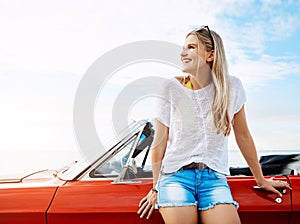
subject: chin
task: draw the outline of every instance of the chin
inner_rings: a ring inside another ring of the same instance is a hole
[[[186,68],[183,67],[182,70],[182,72],[192,74],[194,73],[192,69]]]
[[[188,67],[183,67],[182,70],[182,72],[186,72],[187,73],[191,72],[191,69],[187,68]]]

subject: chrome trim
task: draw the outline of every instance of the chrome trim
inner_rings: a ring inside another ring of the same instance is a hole
[[[11,179],[0,179],[0,184],[7,183],[19,183],[23,182],[23,180],[33,175],[47,171],[49,170],[45,169],[43,170],[41,170],[34,172],[22,177],[23,178]]]
[[[121,184],[125,182],[129,183],[128,182],[128,180],[124,180],[124,177],[128,169],[131,168],[132,170],[136,170],[136,166],[135,168],[133,168],[135,163],[134,159],[132,159],[132,158],[134,151],[138,144],[140,138],[142,134],[144,128],[140,130],[137,137],[134,142],[133,147],[131,147],[128,158],[124,166],[123,165],[123,169],[119,176],[117,177],[113,183],[114,184]],[[136,171],[135,174],[137,173]]]

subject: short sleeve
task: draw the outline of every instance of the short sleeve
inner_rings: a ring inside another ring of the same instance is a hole
[[[236,93],[235,98],[236,96],[234,107],[234,114],[238,113],[242,108],[243,106],[246,102],[246,92],[240,80],[241,79],[235,78],[234,83],[234,89]]]
[[[157,97],[156,104],[156,119],[169,128],[170,124],[171,104],[171,99],[170,95],[169,86],[167,83],[164,83],[161,87],[159,94]]]

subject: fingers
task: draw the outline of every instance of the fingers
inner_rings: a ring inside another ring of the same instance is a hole
[[[147,201],[147,196],[143,198],[142,198],[139,203],[139,207],[141,207],[142,204],[146,201]]]
[[[274,180],[274,178],[271,179],[271,177],[269,180],[271,183],[273,187],[278,188],[287,188],[291,190],[293,189],[291,187],[290,184],[285,181],[279,180]]]
[[[287,188],[291,190],[293,189],[291,188],[290,184],[285,181],[280,181],[280,180],[276,183],[279,184],[275,187],[283,188]]]
[[[150,204],[147,204],[146,208],[145,208],[140,217],[141,218],[145,217],[148,212],[148,214],[146,218],[149,219],[152,214],[154,206],[151,205],[153,204],[148,203]]]
[[[153,205],[148,213],[148,215],[146,219],[149,219],[153,212],[154,212],[155,208]]]
[[[148,195],[141,199],[141,201],[139,203],[139,207],[140,207],[137,213],[140,215],[140,218],[146,217],[146,219],[149,219],[152,214],[153,213],[155,209],[155,205],[157,200],[157,194],[152,192],[152,190],[151,190]]]
[[[280,197],[282,197],[282,194],[277,190],[273,187],[272,187],[271,191],[276,194]]]
[[[142,218],[146,216],[146,219],[149,219],[152,214],[153,213],[155,209],[155,205],[154,205],[147,201],[145,201],[140,208],[137,213],[140,214],[140,218]]]
[[[288,184],[287,188],[291,190],[292,190],[292,187]]]
[[[148,205],[147,201],[144,201],[143,204],[140,205],[140,208],[137,213],[140,214],[142,214],[141,216],[141,218],[144,212],[147,205]]]
[[[275,188],[287,188],[291,190],[292,190],[292,189],[289,184],[285,181],[279,180],[274,180],[274,177],[270,177],[272,178],[269,178],[267,182],[269,182],[264,186],[262,187],[266,189],[264,190],[267,190],[276,194],[281,197],[282,197],[282,193]]]

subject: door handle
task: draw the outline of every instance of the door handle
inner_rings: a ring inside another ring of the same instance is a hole
[[[277,188],[277,190],[283,195],[287,193],[285,192],[287,192],[285,188]],[[275,200],[276,203],[278,204],[282,203],[283,199],[280,197],[276,197]],[[253,189],[258,190],[263,190],[263,189],[256,185],[257,186],[253,186]]]

